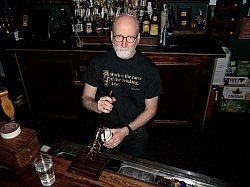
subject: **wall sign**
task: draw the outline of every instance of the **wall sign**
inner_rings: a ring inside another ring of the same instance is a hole
[[[239,39],[250,39],[250,18],[243,18],[242,23],[241,29],[239,37]]]

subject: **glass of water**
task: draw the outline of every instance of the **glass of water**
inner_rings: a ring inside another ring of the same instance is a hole
[[[37,172],[39,176],[41,182],[43,186],[51,186],[55,181],[55,175],[54,171],[53,166],[52,156],[47,154],[41,153],[39,153],[34,160],[34,165]]]

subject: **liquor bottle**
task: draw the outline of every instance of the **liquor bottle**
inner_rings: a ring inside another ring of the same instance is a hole
[[[144,7],[139,7],[137,10],[137,18],[139,22],[139,29],[141,32],[142,34],[142,18],[144,14]]]
[[[165,25],[169,26],[168,13],[169,10],[168,9],[166,4],[164,4],[163,7],[163,9],[161,13],[161,19],[160,17],[161,22],[160,27],[160,34],[159,32],[160,40],[160,44],[162,43],[162,39],[163,29]]]
[[[153,36],[158,36],[159,32],[159,17],[157,9],[157,7],[154,7],[153,10],[152,19],[151,17],[150,31],[150,35]]]
[[[206,32],[207,33],[210,35],[212,34],[212,29],[214,28],[213,24],[215,17],[214,18],[215,14],[215,5],[210,5],[208,6],[207,17]],[[194,27],[196,26],[194,22]]]
[[[60,27],[66,27],[69,22],[69,19],[65,11],[66,10],[62,8],[60,13],[59,20]]]
[[[89,11],[88,10],[89,14],[88,12],[87,17],[85,28],[85,31],[86,35],[93,35],[93,15],[90,15],[90,9],[88,9]]]
[[[100,19],[98,14],[96,15],[95,26],[95,35],[100,36],[102,35],[102,26],[101,19]]]
[[[152,18],[153,10],[152,5],[153,4],[149,1],[148,3],[147,10],[150,17],[151,20]]]
[[[102,21],[102,35],[105,36],[109,36],[110,34],[110,22],[108,14],[105,14],[105,16],[103,20]]]
[[[71,27],[69,18],[65,10],[65,9],[62,8],[61,11],[59,18],[59,27],[57,31],[57,36],[56,41],[58,46],[63,48],[67,48],[71,47],[71,37],[72,27]]]
[[[176,25],[176,21],[174,12],[173,7],[174,6],[170,6],[169,9],[168,17],[169,23],[169,34],[172,34],[174,29]]]
[[[198,13],[195,20],[195,26],[197,30],[205,30],[206,28],[206,21],[205,16],[204,18],[201,8],[200,10],[199,8]]]
[[[145,36],[149,36],[150,34],[150,17],[148,13],[147,8],[145,8],[144,14],[142,18],[142,35]]]
[[[166,47],[168,43],[169,35],[168,34],[169,30],[169,26],[167,25],[165,25],[163,29],[162,38],[162,46]]]

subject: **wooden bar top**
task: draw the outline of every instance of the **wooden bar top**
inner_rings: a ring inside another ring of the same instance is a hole
[[[137,49],[144,53],[167,54],[182,54],[203,55],[207,55],[217,57],[221,57],[221,58],[225,57],[225,54],[218,42],[214,39],[206,36],[191,36],[171,36],[169,40],[168,45],[164,47],[160,45],[144,45],[145,38],[140,39],[143,40],[138,44]],[[31,51],[35,52],[42,51],[63,52],[70,53],[68,52],[81,53],[87,51],[105,51],[112,48],[111,43],[104,42],[96,37],[90,39],[96,42],[94,43],[86,43],[81,47],[76,47],[72,46],[67,48],[61,48],[52,44],[48,43],[38,44],[40,43],[21,43],[18,45],[4,49],[10,51]]]
[[[139,180],[124,176],[117,173],[106,170],[103,171],[98,180],[96,180],[80,176],[76,174],[70,173],[66,171],[69,166],[72,162],[58,157],[53,157],[54,167],[56,178],[56,180],[52,187],[79,187],[77,186],[86,187],[121,187],[125,186],[136,187],[147,187],[160,186],[155,184],[151,183],[144,182]],[[7,187],[43,187],[33,165],[31,164],[27,166],[24,171],[18,174],[3,168],[0,168],[0,186]]]

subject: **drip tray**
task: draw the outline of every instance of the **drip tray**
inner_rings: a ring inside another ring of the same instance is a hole
[[[142,170],[139,169],[132,166],[124,165],[126,164],[121,164],[121,166],[118,172],[121,174],[134,178],[148,182],[150,182],[154,183],[155,181],[156,176],[146,171]]]
[[[80,144],[79,144],[63,139],[59,138],[52,146],[52,153],[58,156],[62,157],[66,159],[71,160],[78,155],[80,151],[84,149],[87,146]]]

